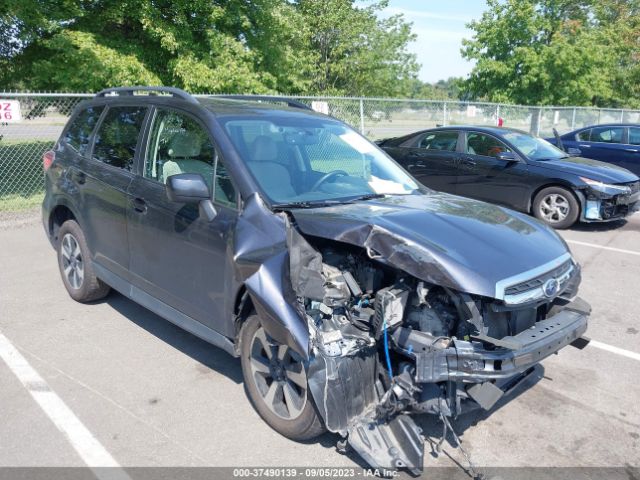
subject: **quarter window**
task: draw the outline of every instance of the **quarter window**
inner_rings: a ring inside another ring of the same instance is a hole
[[[480,133],[469,133],[467,136],[467,152],[468,154],[492,157],[497,157],[498,154],[511,151],[506,145],[492,136]]]
[[[72,147],[77,151],[81,153],[85,152],[88,146],[90,137],[104,108],[102,105],[98,107],[90,107],[83,110],[77,115],[68,129],[65,134],[63,140],[66,144]]]
[[[110,107],[96,135],[93,153],[93,159],[128,171],[132,171],[137,142],[146,111],[146,107]]]
[[[455,152],[458,138],[458,132],[436,132],[428,134],[419,142],[418,147],[430,150],[446,151],[451,152]]]
[[[592,142],[615,143],[622,143],[623,131],[624,129],[621,127],[600,127],[598,128],[594,128],[591,130],[590,141]]]
[[[636,145],[640,145],[640,128],[629,127],[629,144]]]

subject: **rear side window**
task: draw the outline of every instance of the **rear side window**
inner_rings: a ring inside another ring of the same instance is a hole
[[[458,132],[437,132],[428,134],[419,142],[418,147],[430,150],[446,151],[451,152],[455,152],[458,138]]]
[[[629,127],[629,144],[636,145],[640,145],[640,128]]]
[[[146,111],[146,107],[110,107],[95,137],[93,156],[95,160],[129,171],[133,170],[133,164],[137,142]]]
[[[624,129],[621,127],[600,127],[591,129],[590,142],[616,143],[622,143],[623,133]]]
[[[85,153],[89,144],[89,139],[104,108],[102,105],[97,107],[90,107],[83,110],[76,116],[67,130],[63,138],[63,141],[80,153]]]

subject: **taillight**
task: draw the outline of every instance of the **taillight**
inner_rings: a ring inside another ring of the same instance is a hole
[[[55,152],[51,150],[46,152],[45,152],[42,159],[43,161],[43,168],[45,172],[50,168],[55,159]]]

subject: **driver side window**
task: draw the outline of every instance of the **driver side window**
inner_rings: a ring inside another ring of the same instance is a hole
[[[466,153],[473,155],[478,155],[496,158],[498,154],[505,152],[511,152],[511,150],[503,143],[496,138],[487,134],[471,132],[467,134],[467,138]]]
[[[165,184],[171,175],[183,173],[198,173],[202,175],[211,191],[212,187],[215,159],[215,151],[207,132],[191,117],[173,110],[165,109],[158,109],[155,115],[150,137],[147,157],[144,169],[144,176]]]

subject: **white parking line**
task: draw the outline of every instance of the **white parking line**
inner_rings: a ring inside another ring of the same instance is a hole
[[[49,418],[66,437],[71,445],[86,464],[91,468],[100,467],[119,467],[118,463],[107,451],[56,393],[52,391],[46,382],[4,335],[0,332],[0,356]],[[98,468],[94,472],[98,477],[128,479],[128,475],[122,471],[102,471]]]
[[[572,240],[565,239],[568,243],[595,248],[627,254],[640,256],[640,252],[612,247],[594,244],[580,241]]]
[[[640,361],[640,353],[630,351],[606,344],[593,340],[591,340],[588,345],[597,348],[629,358]]]

